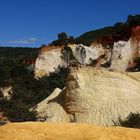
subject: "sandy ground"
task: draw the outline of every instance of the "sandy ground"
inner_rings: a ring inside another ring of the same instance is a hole
[[[140,131],[139,129],[135,129],[116,127],[99,127],[92,125],[85,124],[65,123],[51,123],[31,122],[27,122],[25,123],[10,123],[4,126],[1,126],[0,129],[0,140],[140,140]]]

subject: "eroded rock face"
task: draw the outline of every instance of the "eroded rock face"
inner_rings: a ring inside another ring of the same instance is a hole
[[[140,57],[140,26],[135,26],[137,27],[132,27],[131,32],[131,36],[129,40],[127,41],[119,41],[115,43],[114,44],[112,54],[111,65],[110,69],[112,69],[114,71],[124,72],[134,67],[135,66],[135,62],[134,62],[137,57]]]
[[[35,68],[35,77],[41,77],[45,75],[49,75],[51,73],[58,71],[60,67],[66,67],[66,62],[62,59],[61,55],[62,56],[61,52],[62,48],[58,47],[57,49],[55,46],[55,49],[50,49],[49,51],[44,49],[44,51],[41,51],[41,52],[36,61]],[[104,54],[104,52],[103,48],[92,48],[85,46],[81,44],[79,45],[72,45],[68,46],[71,47],[74,56],[79,63],[83,65],[90,65],[92,62],[93,61],[97,59]]]
[[[0,98],[3,98],[7,100],[10,100],[13,94],[12,86],[9,86],[5,87],[0,87],[1,96],[3,96]]]
[[[129,63],[132,63],[132,54],[131,41],[129,40],[128,42],[124,41],[120,41],[116,43],[114,43],[112,54],[111,62],[111,66],[110,68],[112,71],[125,72],[128,67]]]
[[[140,75],[138,72],[135,78],[135,74],[124,74],[115,72],[111,72],[106,70],[100,69],[96,69],[92,67],[83,67],[81,68],[73,68],[68,76],[68,80],[66,84],[66,89],[61,92],[57,92],[53,97],[54,98],[50,97],[43,101],[43,106],[42,103],[38,104],[37,110],[41,115],[46,116],[50,117],[44,121],[64,122],[68,122],[88,123],[95,124],[101,126],[109,126],[114,125],[113,121],[117,123],[119,116],[123,119],[127,117],[131,112],[140,112],[140,80],[138,80],[138,74]],[[44,113],[40,113],[42,109]]]
[[[112,50],[108,48],[104,49],[103,48],[101,44],[95,45],[95,48],[94,46],[88,47],[81,44],[77,45],[69,45],[69,47],[71,47],[74,56],[79,64],[84,65],[93,65],[95,61],[96,65],[94,66],[103,67],[109,67],[109,70],[114,71],[120,72],[124,72],[134,67],[136,65],[135,64],[134,60],[138,57],[140,56],[140,41],[138,41],[134,36],[127,41],[119,41],[114,43],[113,48]],[[66,61],[63,60],[61,50],[64,48],[56,47],[52,49],[49,47],[47,47],[51,49],[42,51],[41,52],[36,61],[35,68],[35,77],[41,77],[45,75],[49,75],[50,73],[57,72],[61,67],[65,67],[67,66]]]
[[[41,77],[45,75],[50,75],[48,74],[56,71],[57,71],[57,70],[59,66],[61,67],[65,65],[66,64],[62,61],[61,56],[61,48],[56,48],[58,49],[53,49],[49,51],[45,51],[40,54],[37,59],[35,65],[35,77]]]
[[[37,111],[37,117],[38,119],[36,120],[40,121],[57,122],[69,122],[70,120],[69,116],[66,112],[63,107],[64,107],[64,91],[63,91],[58,88],[56,88],[50,96],[45,99],[35,106],[36,107],[30,110],[34,110]]]
[[[67,90],[65,98],[65,103],[67,110],[68,113],[71,113],[75,115],[76,122],[80,122],[93,123],[99,125],[103,125],[107,126],[109,125],[113,125],[113,121],[117,121],[119,117],[124,118],[131,112],[140,112],[140,83],[132,78],[123,74],[101,70],[94,70],[93,68],[89,67],[80,69],[74,69],[69,76],[69,79],[67,85]]]
[[[93,47],[93,48],[85,46],[81,44],[75,47],[77,48],[74,50],[74,54],[78,62],[83,65],[88,65],[92,64],[93,61],[98,59],[100,56],[104,55],[104,51],[103,48],[101,48]]]
[[[132,38],[130,39],[128,40],[130,41],[118,41],[116,44],[115,42],[113,48],[112,52],[111,63],[110,70],[119,72],[123,72],[127,71],[127,69],[133,68],[135,65],[134,61],[138,56],[139,58],[139,48],[140,50],[139,42],[138,42],[134,40],[136,39]]]

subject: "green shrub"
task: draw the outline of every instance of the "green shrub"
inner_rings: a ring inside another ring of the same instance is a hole
[[[140,68],[140,57],[137,57],[134,62],[136,63],[136,67],[138,70],[139,72]]]
[[[124,119],[119,118],[119,121],[118,122],[114,122],[114,125],[119,126],[126,127],[135,128],[139,128],[140,130],[140,113],[130,113],[127,117],[127,118],[123,120]]]
[[[49,96],[56,87],[63,89],[65,85],[67,73],[67,70],[61,67],[58,73],[49,74],[51,75],[47,77],[45,76],[43,77],[38,80],[34,78],[34,76],[33,72],[28,71],[25,66],[21,64],[18,60],[9,58],[4,58],[2,61],[0,58],[0,74],[1,72],[0,81],[0,87],[11,85],[12,85],[13,94],[12,98],[8,101],[4,100],[5,99],[0,99],[0,112],[4,112],[6,116],[9,120],[14,122],[19,121],[33,121],[37,118],[35,118],[36,113],[34,112],[30,112],[29,109],[41,101]]]
[[[74,57],[72,49],[68,46],[65,46],[61,51],[61,55],[62,61],[63,59],[66,63],[67,65],[67,69],[68,68],[72,61],[73,59],[74,61]]]
[[[1,100],[0,102],[1,106],[0,106],[1,108],[4,112],[8,119],[12,122],[16,122],[29,121],[35,121],[36,119],[36,112],[32,111],[29,111],[29,106],[25,104],[20,100],[11,100],[9,101],[5,100]]]

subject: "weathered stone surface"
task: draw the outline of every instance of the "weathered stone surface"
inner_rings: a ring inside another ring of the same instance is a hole
[[[37,105],[36,111],[39,113],[39,119],[46,118],[42,121],[66,122],[92,123],[101,126],[109,126],[114,125],[113,121],[117,122],[119,117],[123,119],[127,117],[131,112],[140,112],[140,82],[138,76],[135,77],[135,72],[133,75],[128,73],[124,74],[115,72],[111,72],[106,70],[100,69],[96,69],[92,67],[83,67],[81,68],[73,68],[70,73],[66,85],[66,89],[61,92],[57,89],[52,95]],[[136,75],[140,75],[140,73],[136,73]]]
[[[133,67],[134,67],[135,63],[134,62],[135,58],[139,57],[140,53],[139,52],[140,48],[139,44],[140,42],[135,40],[135,38],[131,38],[127,41],[118,41],[116,44],[115,42],[113,48],[112,52],[111,63],[110,70],[120,72],[124,72]]]
[[[59,47],[48,51],[42,51],[38,57],[36,61],[35,68],[35,77],[41,77],[45,75],[49,75],[51,73],[55,72],[61,67],[66,67],[66,63],[65,62],[62,58],[61,49],[63,49]],[[70,45],[71,48],[73,52],[73,54],[78,62],[83,65],[90,65],[92,62],[93,61],[97,59],[104,54],[104,49],[100,47],[96,48],[97,47],[92,48],[85,46],[81,44],[77,45]]]
[[[82,122],[93,123],[99,125],[103,125],[107,126],[109,125],[113,125],[113,121],[117,121],[119,117],[123,118],[123,119],[131,112],[140,112],[140,85],[139,81],[136,80],[124,74],[106,71],[107,70],[98,70],[91,67],[85,67],[77,70],[78,69],[73,69],[70,74],[68,79],[66,96],[65,97],[65,105],[67,112],[74,115],[76,122]]]
[[[116,43],[114,43],[112,55],[111,62],[111,66],[110,68],[112,71],[125,72],[128,67],[128,66],[131,61],[131,64],[133,60],[132,59],[132,54],[131,41],[129,40],[128,42],[124,41],[120,41]]]
[[[0,127],[0,139],[3,140],[139,140],[140,138],[140,130],[138,129],[133,129],[117,127],[98,127],[91,125],[85,124],[65,123],[49,123],[31,122],[28,122],[24,123],[11,123],[4,126]]]
[[[50,75],[48,74],[56,71],[57,71],[57,70],[59,66],[61,67],[65,65],[66,64],[62,61],[61,56],[61,48],[56,48],[58,49],[53,49],[49,51],[45,51],[40,54],[37,59],[35,65],[35,76],[37,77],[41,77],[45,75]]]
[[[4,87],[0,87],[0,91],[2,95],[0,95],[4,97],[1,97],[7,100],[10,100],[13,94],[12,86],[8,86]]]
[[[129,75],[128,76],[140,82],[140,72],[129,72],[125,74]]]
[[[84,65],[88,65],[92,64],[92,61],[97,60],[100,56],[104,55],[105,52],[104,52],[103,48],[99,47],[101,48],[97,47],[88,47],[81,44],[79,45],[77,45],[75,49],[74,51],[73,49],[73,52],[76,58],[80,64]]]
[[[37,111],[38,116],[37,114],[38,121],[42,121],[57,122],[69,122],[70,120],[70,119],[68,115],[65,111],[63,107],[64,107],[63,97],[64,91],[63,91],[58,88],[57,87],[49,97],[45,99],[35,106],[34,110]]]

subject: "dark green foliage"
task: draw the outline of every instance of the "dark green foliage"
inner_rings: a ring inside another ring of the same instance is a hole
[[[132,16],[134,15],[129,15],[127,19],[127,23],[132,27],[134,27],[138,25],[140,25],[140,15],[136,15]]]
[[[58,34],[58,39],[62,40],[66,40],[68,37],[66,33],[64,32]]]
[[[53,41],[50,45],[59,46],[63,46],[64,45],[65,46],[69,44],[67,43],[75,43],[75,41],[74,37],[70,36],[70,37],[64,32],[58,34],[58,39]]]
[[[140,57],[137,57],[134,62],[136,63],[136,67],[139,72],[140,70]]]
[[[12,85],[13,89],[13,94],[12,98],[8,101],[4,99],[0,99],[0,112],[4,112],[4,113],[8,118],[11,121],[15,121],[13,122],[20,121],[33,121],[35,120],[36,112],[30,112],[29,109],[50,95],[55,88],[57,87],[62,89],[65,85],[67,73],[67,70],[63,68],[60,69],[58,73],[53,73],[52,75],[51,73],[49,77],[44,77],[38,80],[34,78],[34,73],[28,70],[27,71],[26,65],[23,65],[20,60],[19,57],[13,56],[14,52],[11,57],[13,58],[8,58],[5,53],[3,58],[0,59],[0,87]]]
[[[112,26],[104,28],[101,29],[88,32],[75,39],[76,41],[76,43],[81,43],[88,46],[93,42],[91,41],[98,39],[102,36],[105,35],[109,35],[114,33],[115,31],[114,27]]]
[[[73,52],[71,48],[69,46],[65,46],[61,51],[61,55],[62,53],[61,57],[66,63],[67,65],[67,69],[74,58]]]
[[[81,53],[80,54],[80,55],[82,59],[80,60],[82,60],[81,63],[82,64],[84,65],[84,61],[86,56],[86,51],[84,47],[80,46],[76,48],[76,51]]]
[[[38,54],[39,49],[37,48],[30,48],[16,47],[0,47],[0,58],[6,58],[4,57],[11,58],[24,58],[22,57],[27,58],[25,57],[32,58],[36,58]]]
[[[0,89],[0,98],[3,98],[3,95]]]
[[[11,81],[12,75],[13,73],[12,72],[15,68],[16,64],[17,66],[16,60],[12,59],[4,58],[6,59],[0,59],[0,75],[1,73],[0,78],[0,86],[2,86],[6,84],[7,85],[12,84]]]
[[[127,31],[128,29],[134,26],[140,25],[140,15],[129,15],[126,22],[122,23],[123,22],[119,22],[115,24],[113,25],[115,26],[111,26],[107,27],[97,30],[92,31],[85,33],[79,37],[75,39],[75,42],[80,44],[81,43],[88,46],[92,43],[93,40],[98,40],[99,42],[102,37],[106,37],[110,36],[115,37],[121,36],[122,37],[127,35],[129,37],[123,39],[125,40],[127,39],[131,36],[128,33],[132,32],[130,31],[129,30],[127,34]],[[117,41],[116,39],[115,41]]]
[[[29,107],[31,107],[27,105],[20,100],[12,100],[8,101],[6,100],[1,100],[0,103],[0,109],[3,111],[10,121],[15,122],[30,121],[35,121],[36,119],[36,112],[34,111],[29,111]]]
[[[70,35],[69,40],[68,42],[72,44],[76,43],[75,42],[75,40],[73,36],[71,36]]]
[[[64,32],[58,34],[58,39],[53,41],[50,45],[59,46],[67,45],[68,43],[68,37],[66,33]]]
[[[119,122],[115,123],[113,123],[117,126],[127,127],[134,128],[140,128],[140,113],[130,113],[126,119],[124,120],[123,120],[120,118],[119,117]]]
[[[123,28],[124,24],[125,23],[119,22],[117,23],[115,23],[114,26],[117,30],[118,29]]]

